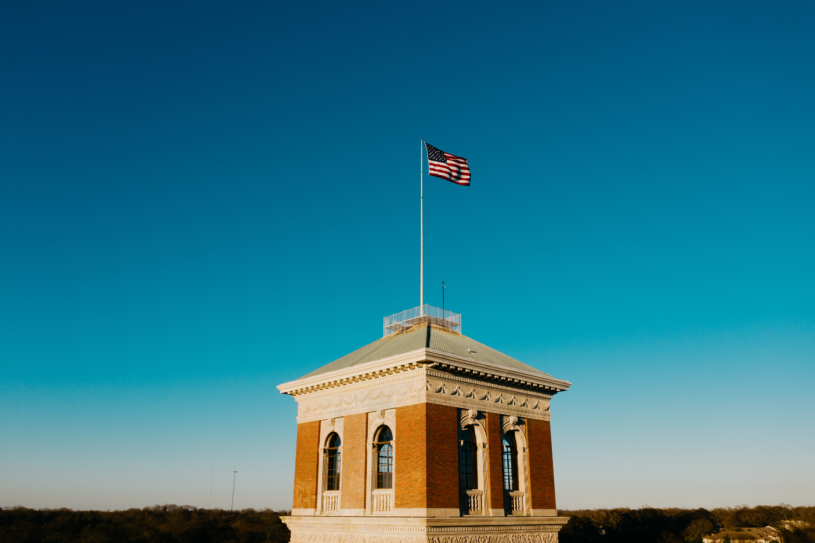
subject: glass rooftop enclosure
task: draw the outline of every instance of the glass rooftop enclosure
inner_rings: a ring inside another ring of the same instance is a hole
[[[438,327],[447,329],[460,334],[462,327],[462,319],[461,314],[426,304],[390,316],[384,317],[383,332],[383,337],[396,333],[404,331],[421,324],[428,323]]]

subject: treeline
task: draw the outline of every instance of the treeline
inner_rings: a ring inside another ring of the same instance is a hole
[[[570,517],[569,523],[560,531],[560,543],[701,543],[702,537],[722,529],[741,527],[757,527],[772,526],[779,529],[783,543],[815,543],[815,507],[792,507],[784,504],[777,506],[766,506],[707,509],[658,509],[652,508],[630,509],[562,510],[559,514]]]
[[[75,511],[67,509],[45,510],[35,510],[19,507],[0,509],[0,542],[5,543],[232,543],[289,543],[290,533],[279,517],[289,513],[284,511],[246,509],[233,512],[216,509],[199,509],[189,506],[159,505],[152,507],[109,512],[93,511]]]
[[[189,506],[164,505],[123,511],[103,512],[99,511],[37,510],[18,507],[0,509],[0,543],[205,543],[289,543],[290,533],[279,517],[289,512],[247,509],[233,512],[216,509],[199,509]],[[701,537],[723,528],[772,526],[781,530],[782,543],[815,543],[815,507],[795,507],[782,505],[711,509],[609,509],[560,511],[561,515],[571,518],[560,534],[560,543],[701,543]]]

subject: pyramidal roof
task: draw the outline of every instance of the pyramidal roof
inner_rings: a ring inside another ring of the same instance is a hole
[[[344,356],[300,378],[304,379],[355,366],[422,349],[428,349],[515,370],[519,370],[547,377],[551,376],[535,368],[463,335],[429,323],[424,323],[403,332],[386,336]]]
[[[507,385],[537,390],[545,394],[553,394],[570,389],[571,383],[548,374],[461,334],[461,315],[442,308],[424,305],[383,318],[383,337],[295,380],[277,386],[279,392],[294,396],[379,378],[405,371],[425,371],[454,373],[478,380],[494,381]]]

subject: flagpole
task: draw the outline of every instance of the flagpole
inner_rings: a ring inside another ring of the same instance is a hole
[[[420,246],[420,315],[423,315],[423,239],[423,154],[423,137],[420,141],[420,220],[421,224],[420,229],[420,235],[421,239]]]

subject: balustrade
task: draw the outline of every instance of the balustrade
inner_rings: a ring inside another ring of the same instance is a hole
[[[372,507],[374,513],[389,512],[393,510],[392,499],[393,492],[390,489],[385,491],[374,491],[373,494]]]
[[[520,515],[524,514],[525,510],[524,503],[524,493],[521,491],[513,491],[509,493],[511,501],[512,515]]]
[[[467,514],[472,515],[483,515],[483,490],[466,490],[467,495],[468,509]]]
[[[339,499],[340,497],[339,492],[323,492],[323,499],[322,510],[324,513],[335,512],[339,510]]]

